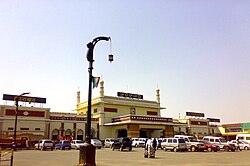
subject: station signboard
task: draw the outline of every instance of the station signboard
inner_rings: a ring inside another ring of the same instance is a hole
[[[220,123],[220,119],[216,118],[206,118],[210,121],[208,122],[216,122]]]
[[[25,96],[13,95],[7,94],[3,94],[3,100],[7,100],[14,101],[18,100],[19,101],[33,103],[46,103],[46,98],[37,97]]]
[[[143,99],[143,95],[137,94],[128,93],[122,92],[117,92],[117,96],[120,97],[134,98],[139,99]]]
[[[205,117],[205,114],[204,113],[190,112],[186,112],[186,116],[190,116],[201,117]]]

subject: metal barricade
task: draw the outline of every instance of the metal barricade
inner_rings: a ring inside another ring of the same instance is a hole
[[[1,146],[0,148],[0,166],[5,166],[8,161],[9,163],[10,164],[8,165],[13,166],[13,149],[9,150],[2,150]],[[7,157],[9,158],[6,158]]]

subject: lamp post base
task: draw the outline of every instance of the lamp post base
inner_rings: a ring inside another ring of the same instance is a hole
[[[89,143],[84,143],[83,146],[80,147],[79,160],[79,166],[96,166],[95,159],[96,147],[93,145]]]

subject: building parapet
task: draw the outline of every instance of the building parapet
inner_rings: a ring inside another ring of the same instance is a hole
[[[173,119],[172,118],[156,117],[150,116],[146,116],[130,115],[124,115],[126,116],[115,117],[117,118],[112,118],[112,123],[118,122],[129,121],[144,121],[159,122],[173,122]]]
[[[50,116],[50,120],[57,120],[72,121],[85,121],[88,119],[85,117],[76,117],[62,116]],[[91,121],[99,121],[99,118],[91,118]]]

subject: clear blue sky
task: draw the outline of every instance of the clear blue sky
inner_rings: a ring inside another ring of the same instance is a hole
[[[87,100],[88,88],[88,63],[86,59],[87,43],[97,36],[112,36],[112,51],[115,60],[111,65],[107,60],[107,56],[110,52],[110,43],[103,41],[98,43],[95,48],[94,56],[95,60],[93,74],[97,76],[102,76],[105,88],[105,95],[116,96],[116,92],[120,91],[141,94],[148,100],[156,100],[155,91],[158,86],[160,90],[161,98],[161,106],[168,108],[162,112],[163,116],[176,118],[180,115],[184,117],[186,111],[201,112],[207,117],[221,118],[222,123],[250,122],[250,0],[141,0],[135,1],[109,0],[105,1],[81,0],[76,1],[56,0],[0,0],[0,93],[5,94],[20,94],[24,92],[31,92],[31,96],[44,97],[48,99],[45,107],[50,107],[53,112],[65,112],[75,109],[76,101],[76,93],[79,87],[81,94],[81,100]],[[93,89],[93,98],[99,94],[99,89]],[[1,105],[5,102],[1,100]]]

